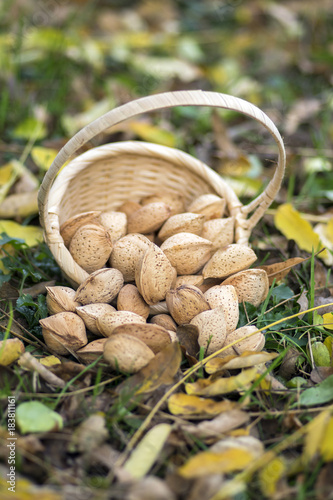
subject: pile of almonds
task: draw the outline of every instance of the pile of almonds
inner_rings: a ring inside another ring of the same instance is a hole
[[[68,287],[56,286],[47,288],[47,304],[50,316],[40,321],[45,342],[54,352],[63,355],[75,352],[80,360],[89,363],[102,353],[113,368],[130,373],[138,371],[169,343],[177,340],[177,326],[187,324],[195,325],[199,331],[198,343],[210,354],[256,330],[255,325],[237,328],[239,317],[239,303],[245,301],[257,306],[266,298],[269,289],[267,273],[261,269],[248,269],[257,260],[254,251],[247,246],[234,243],[232,217],[224,217],[225,200],[214,194],[201,195],[186,206],[181,196],[166,194],[146,196],[140,202],[126,201],[114,212],[91,211],[76,215],[65,222],[60,229],[64,242],[73,258],[90,276],[75,290]],[[236,344],[236,352],[263,349],[264,337],[260,332]],[[229,348],[219,356],[235,354],[234,348]],[[92,335],[99,337],[88,343]]]

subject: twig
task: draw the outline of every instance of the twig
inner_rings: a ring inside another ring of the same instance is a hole
[[[20,356],[19,362],[20,366],[26,369],[31,370],[38,373],[43,379],[51,385],[60,388],[64,388],[66,384],[63,380],[54,374],[43,365],[34,357],[28,352],[26,352]]]

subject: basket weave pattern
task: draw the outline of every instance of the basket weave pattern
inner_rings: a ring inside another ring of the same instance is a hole
[[[235,224],[235,242],[247,244],[251,231],[273,200],[281,184],[285,166],[285,154],[282,140],[275,126],[265,114],[254,106],[240,99],[211,92],[191,91],[181,91],[157,95],[133,101],[111,111],[77,133],[58,154],[44,179],[39,192],[39,204],[41,223],[44,229],[46,241],[57,262],[68,279],[75,285],[81,283],[88,275],[73,259],[63,242],[60,232],[60,227],[67,219],[76,214],[92,210],[115,210],[126,200],[138,201],[145,196],[157,193],[169,193],[182,194],[187,202],[202,194],[213,193],[225,198],[227,215],[233,217]],[[74,159],[57,175],[63,164],[86,142],[103,130],[124,120],[143,112],[179,105],[206,105],[238,110],[256,119],[268,129],[277,143],[279,151],[279,160],[274,176],[263,193],[249,204],[244,207],[229,185],[215,172],[202,162],[179,150],[145,142],[129,141],[104,145],[90,150]]]

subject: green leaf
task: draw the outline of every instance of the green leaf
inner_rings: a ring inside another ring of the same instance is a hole
[[[322,382],[315,387],[310,388],[305,390],[300,396],[299,403],[304,406],[314,406],[326,403],[333,400],[333,375],[331,375]]]
[[[48,408],[48,407],[37,401],[31,401],[29,402],[24,402],[18,405],[16,412],[16,422],[22,434],[46,432],[59,430],[63,428],[63,421],[61,416],[57,413]]]

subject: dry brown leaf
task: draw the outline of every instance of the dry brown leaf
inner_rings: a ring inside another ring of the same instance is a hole
[[[279,281],[285,277],[292,268],[301,263],[306,259],[299,257],[295,257],[286,260],[286,261],[276,263],[268,265],[258,266],[257,269],[262,269],[266,271],[269,279],[269,285],[271,286],[274,280]]]
[[[203,421],[196,425],[190,424],[182,425],[181,427],[184,431],[201,439],[214,438],[218,438],[222,435],[245,424],[250,418],[249,414],[244,411],[237,409],[232,409],[232,410],[222,413],[213,419]]]

